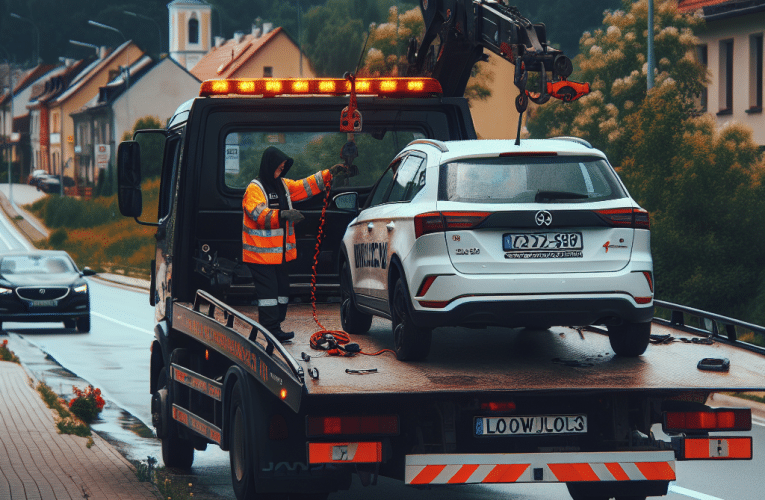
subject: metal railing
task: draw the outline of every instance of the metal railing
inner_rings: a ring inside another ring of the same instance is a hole
[[[266,343],[265,352],[272,357],[275,349],[301,383],[304,382],[304,371],[297,361],[270,332],[261,325],[255,321],[234,309],[230,306],[219,300],[209,293],[203,290],[198,290],[194,303],[193,310],[202,314],[201,306],[205,302],[208,306],[207,316],[211,319],[224,326],[233,329],[235,318],[246,324],[250,330],[248,340],[256,345],[256,340],[258,333],[262,334]],[[218,320],[215,316],[215,309],[217,308],[223,312],[225,323]]]
[[[655,317],[654,322],[707,337],[712,339],[741,347],[758,353],[765,354],[765,347],[760,346],[740,339],[740,333],[751,332],[765,340],[765,327],[709,312],[685,306],[658,300],[654,300],[654,307],[670,311],[670,319]],[[687,318],[697,318],[699,326],[693,326]]]

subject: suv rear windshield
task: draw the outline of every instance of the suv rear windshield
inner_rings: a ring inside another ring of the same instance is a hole
[[[384,130],[352,134],[348,134],[335,131],[287,131],[240,130],[226,134],[224,147],[225,183],[229,188],[246,188],[250,180],[258,176],[263,151],[269,146],[274,146],[295,160],[286,177],[293,179],[302,179],[335,164],[343,162],[340,155],[343,146],[352,136],[358,150],[358,157],[354,162],[358,167],[359,172],[357,176],[340,179],[341,185],[333,184],[333,188],[346,186],[353,187],[372,186],[402,148],[414,139],[423,138],[424,134],[418,131],[408,130],[388,131]]]
[[[512,204],[542,202],[567,203],[601,201],[627,197],[609,164],[605,160],[595,157],[568,157],[515,157],[473,158],[449,162],[440,166],[439,187],[439,200],[473,203],[501,203]]]

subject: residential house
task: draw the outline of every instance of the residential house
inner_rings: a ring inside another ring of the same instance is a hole
[[[264,23],[262,27],[253,26],[251,33],[236,32],[233,39],[227,40],[218,37],[214,47],[190,70],[199,80],[234,78],[260,78],[265,77],[284,78],[297,77],[314,78],[316,75],[310,63],[293,39],[280,27],[273,29],[271,23]]]
[[[14,181],[25,182],[30,171],[31,163],[31,152],[29,128],[30,115],[26,105],[30,97],[35,82],[53,69],[53,65],[39,65],[27,71],[8,71],[9,77],[8,87],[0,97],[0,135],[2,135],[3,153],[2,157],[3,163],[0,167],[5,166],[9,159],[14,165]]]
[[[706,65],[710,76],[709,83],[699,102],[701,110],[715,115],[719,127],[733,121],[746,125],[753,130],[755,143],[765,146],[765,117],[763,113],[763,35],[765,31],[765,0],[679,0],[678,5],[681,12],[701,12],[706,22],[706,29],[697,35],[701,42],[697,52],[699,60]]]
[[[101,170],[105,168],[104,177],[111,187],[116,178],[114,171],[114,160],[119,142],[132,131],[135,121],[145,117],[154,117],[164,126],[180,104],[198,95],[201,82],[174,60],[168,57],[155,61],[145,55],[130,67],[130,87],[127,93],[124,77],[120,75],[98,90],[98,94],[81,108],[71,114],[74,127],[75,166],[82,186],[91,187],[97,183]],[[84,195],[89,190],[83,190]]]
[[[33,97],[29,107],[40,112],[39,135],[41,158],[41,166],[52,173],[62,173],[79,181],[79,175],[74,166],[74,127],[70,114],[80,109],[99,92],[99,89],[144,55],[143,51],[131,41],[127,41],[108,54],[104,53],[76,75],[73,79],[61,80],[50,85],[45,94]],[[128,121],[135,118],[128,109]],[[47,156],[43,146],[47,142]]]
[[[210,51],[212,38],[211,31],[211,18],[212,6],[203,0],[174,0],[167,5],[169,12],[169,56],[187,70],[192,68]]]

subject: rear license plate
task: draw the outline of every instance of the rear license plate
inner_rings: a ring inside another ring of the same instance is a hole
[[[569,250],[583,250],[583,238],[581,232],[562,233],[554,232],[549,233],[503,234],[503,250],[507,252],[518,252],[541,251],[556,250],[560,251]]]
[[[57,301],[55,300],[45,300],[41,301],[32,301],[31,305],[34,307],[53,307],[57,305]]]
[[[564,434],[581,434],[587,432],[587,416],[580,414],[575,415],[557,415],[523,416],[487,417],[475,417],[475,436],[502,436],[525,435]]]

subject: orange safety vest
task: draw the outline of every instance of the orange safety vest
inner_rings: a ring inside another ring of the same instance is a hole
[[[247,187],[242,203],[244,215],[243,220],[242,240],[243,244],[243,262],[262,264],[278,264],[296,259],[297,255],[295,234],[293,224],[285,220],[280,222],[279,209],[269,208],[265,189],[259,181],[254,178]],[[288,207],[292,210],[292,201],[301,201],[324,191],[326,186],[331,182],[331,175],[329,170],[324,170],[301,180],[281,179],[286,189]]]

